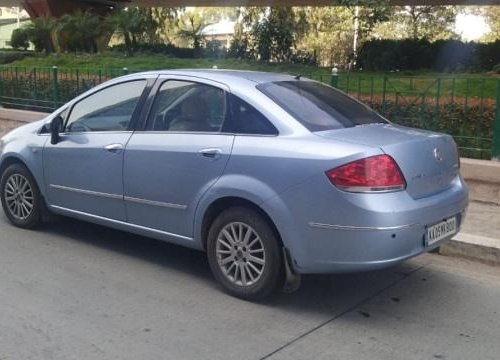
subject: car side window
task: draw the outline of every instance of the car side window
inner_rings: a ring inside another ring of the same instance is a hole
[[[158,92],[150,114],[149,130],[158,131],[183,132],[220,132],[226,117],[226,94],[224,90],[209,85],[186,81],[170,80],[163,83]]]
[[[243,100],[234,95],[230,95],[231,111],[231,119],[224,131],[242,134],[257,135],[278,135],[278,131],[265,116],[252,106]]]
[[[146,86],[147,80],[137,80],[110,86],[89,96],[74,105],[67,121],[66,128],[66,132],[85,132],[108,131],[123,131],[128,130],[132,117],[143,92]]]

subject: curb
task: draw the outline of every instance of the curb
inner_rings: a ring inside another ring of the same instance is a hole
[[[439,254],[446,256],[456,256],[478,261],[494,265],[500,265],[500,239],[497,239],[464,233],[459,233],[450,241],[440,246],[439,250]]]

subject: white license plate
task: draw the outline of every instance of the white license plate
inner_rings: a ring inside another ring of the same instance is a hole
[[[456,217],[452,217],[432,226],[427,227],[426,242],[426,246],[431,246],[437,242],[454,234],[457,232],[457,222]]]

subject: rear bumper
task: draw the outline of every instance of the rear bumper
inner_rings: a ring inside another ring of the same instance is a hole
[[[379,194],[334,194],[315,201],[311,195],[306,199],[300,191],[295,191],[293,195],[287,197],[287,207],[293,211],[292,215],[295,221],[278,225],[286,227],[280,229],[285,245],[289,248],[295,269],[299,273],[337,273],[367,271],[392,266],[402,261],[434,249],[450,239],[453,235],[438,242],[429,247],[425,245],[426,228],[453,216],[457,216],[457,232],[462,224],[468,204],[468,190],[461,177],[457,176],[450,188],[432,196],[416,200],[411,198],[406,192]],[[318,183],[309,187],[309,194],[311,188],[316,189],[323,193],[322,186]],[[325,211],[326,204],[335,204],[328,206],[329,211]]]
[[[392,266],[403,261],[434,249],[451,239],[455,234],[443,239],[429,247],[425,246],[425,240],[427,225],[416,224],[375,228],[371,229],[362,227],[358,228],[340,229],[336,227],[328,227],[316,224],[309,224],[312,228],[313,237],[315,244],[310,263],[296,270],[302,273],[332,273],[355,272],[374,270]],[[456,214],[458,222],[458,232],[465,215],[465,211]],[[442,220],[434,221],[431,225]],[[344,246],[347,242],[350,246]]]

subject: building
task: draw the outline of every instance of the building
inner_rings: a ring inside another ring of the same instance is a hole
[[[18,7],[0,7],[0,48],[10,48],[9,42],[10,44],[11,35],[14,29],[18,28],[24,23],[29,20],[29,16],[25,11]]]
[[[200,33],[204,38],[207,41],[218,44],[220,48],[227,50],[230,46],[232,40],[234,36],[236,22],[232,21],[224,21],[209,25],[202,29]]]

